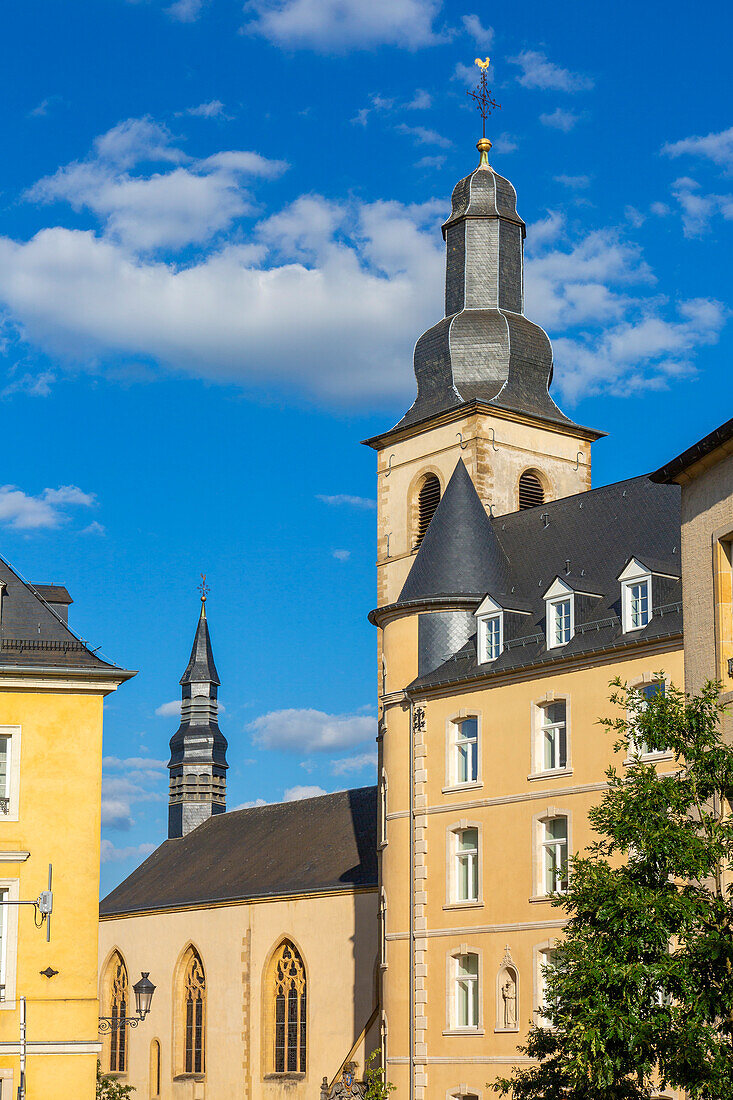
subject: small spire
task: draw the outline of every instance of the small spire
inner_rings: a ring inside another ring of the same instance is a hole
[[[480,166],[488,166],[488,152],[491,147],[491,143],[486,137],[486,118],[495,110],[501,107],[494,99],[487,85],[487,71],[490,65],[490,58],[486,57],[484,61],[479,58],[475,58],[475,64],[481,71],[481,76],[475,90],[468,90],[467,95],[474,99],[477,107],[482,117],[482,137],[477,146],[481,155]]]

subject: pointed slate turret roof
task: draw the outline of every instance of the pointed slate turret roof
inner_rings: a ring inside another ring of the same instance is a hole
[[[205,603],[202,599],[200,616],[188,665],[180,681],[181,685],[197,682],[210,682],[220,686],[220,682],[214,661],[205,609]]]
[[[463,462],[459,459],[445,492],[433,516],[397,603],[401,604],[447,596],[468,597],[481,597],[490,590],[495,596],[507,591],[510,578],[509,562],[497,539],[493,527]]]

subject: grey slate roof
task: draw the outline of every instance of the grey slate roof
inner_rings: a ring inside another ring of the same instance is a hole
[[[0,558],[0,581],[5,586],[2,597],[2,614],[0,622],[0,666],[23,667],[28,666],[56,669],[70,668],[103,670],[108,669],[120,674],[124,671],[97,656],[74,633],[65,622],[63,613],[72,600],[63,586],[33,586],[22,580],[6,560]],[[125,672],[125,678],[134,674]]]
[[[446,249],[445,317],[420,336],[414,349],[414,368],[417,384],[417,399],[392,431],[398,431],[447,411],[477,401],[511,411],[570,426],[574,423],[559,409],[548,392],[553,372],[552,344],[543,329],[524,316],[523,239],[527,230],[516,208],[516,193],[511,183],[485,163],[457,183],[452,195],[452,212],[443,226]]]
[[[506,590],[509,577],[509,563],[499,543],[491,523],[463,462],[460,458],[430,523],[415,560],[398,599],[398,604],[449,596],[481,596],[490,589],[502,592]],[[480,546],[481,554],[468,550]]]
[[[376,887],[378,879],[376,839],[377,787],[366,787],[303,800],[234,811],[212,817],[184,837],[165,841],[150,857],[100,903],[102,917],[139,911],[290,894],[321,893],[352,887]]]
[[[705,437],[697,442],[650,475],[653,481],[662,482],[673,481],[685,470],[690,466],[706,457],[718,448],[733,441],[733,418],[715,429]]]
[[[220,685],[220,682],[214,661],[205,609],[205,604],[202,600],[201,610],[190,657],[187,667],[180,681],[181,685],[197,682],[208,682]]]
[[[460,527],[438,526],[431,542],[427,541],[439,510],[435,514],[395,608],[422,602],[427,610],[437,594],[433,578],[441,572],[443,560],[451,560],[455,575],[463,579],[454,586],[454,596],[474,597],[476,608],[487,593],[505,608],[530,609],[530,613],[505,615],[505,649],[497,660],[484,666],[477,663],[475,626],[471,638],[439,666],[414,680],[412,688],[424,688],[561,660],[569,657],[679,635],[682,629],[680,549],[680,491],[677,485],[658,485],[644,475],[487,521],[492,537],[472,534],[464,539]],[[653,574],[653,617],[647,627],[632,634],[622,634],[619,575],[632,556],[642,561]],[[558,575],[576,594],[576,634],[567,645],[547,650],[544,595]],[[482,507],[472,483],[460,477],[462,513],[469,514],[468,496],[475,495],[474,507]],[[476,581],[493,573],[500,578],[506,568],[509,574],[503,588],[489,584],[479,593]],[[475,520],[471,531],[481,528]]]

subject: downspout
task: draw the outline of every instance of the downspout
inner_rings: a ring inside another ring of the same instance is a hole
[[[409,1025],[409,1100],[413,1100],[414,1094],[415,1060],[414,1025],[415,999],[415,931],[414,904],[415,883],[414,876],[415,871],[414,860],[415,831],[414,816],[414,701],[410,697],[410,726],[409,730],[410,748],[409,820],[410,868],[410,902],[409,906],[410,924],[409,995],[410,1016]]]

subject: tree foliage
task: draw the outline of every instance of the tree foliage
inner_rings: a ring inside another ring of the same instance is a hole
[[[368,1058],[365,1069],[366,1090],[365,1095],[365,1100],[388,1100],[390,1093],[396,1090],[396,1086],[386,1080],[386,1072],[378,1062],[380,1050],[374,1050]]]
[[[685,1088],[691,1100],[733,1100],[733,821],[729,799],[733,792],[733,747],[724,743],[719,727],[719,685],[708,683],[698,696],[686,696],[673,688],[648,699],[616,680],[611,701],[620,707],[620,716],[602,721],[615,738],[614,748],[631,759],[621,774],[613,767],[607,772],[608,790],[588,817],[600,840],[572,859],[569,891],[552,899],[570,913],[563,940],[558,946],[554,968],[546,968],[545,1024],[533,1024],[522,1053],[537,1061],[494,1083],[494,1090],[522,1100],[639,1100],[665,1088]],[[648,754],[672,751],[675,763],[655,765]],[[635,749],[643,741],[646,751],[642,759]]]
[[[96,1086],[96,1100],[127,1100],[135,1090],[132,1085],[125,1084],[113,1077],[102,1074],[100,1061],[97,1061]]]

